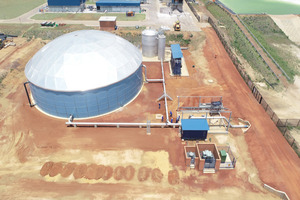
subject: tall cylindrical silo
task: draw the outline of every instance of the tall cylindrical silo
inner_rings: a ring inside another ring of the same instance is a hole
[[[153,57],[157,56],[158,48],[158,43],[157,39],[158,33],[156,30],[151,29],[147,29],[142,32],[142,52],[143,56],[148,57]]]
[[[158,59],[160,60],[164,60],[165,56],[165,48],[166,40],[166,36],[162,34],[158,35]]]

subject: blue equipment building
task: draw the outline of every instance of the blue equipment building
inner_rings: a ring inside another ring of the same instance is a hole
[[[97,11],[100,12],[105,12],[103,11],[112,12],[126,12],[131,11],[136,12],[140,12],[141,10],[140,3],[141,5],[141,0],[100,0],[96,2]]]
[[[86,0],[48,0],[48,5],[50,13],[51,12],[76,12],[83,11],[85,7],[85,4]]]
[[[183,55],[179,44],[172,44],[171,47],[171,65],[172,71],[174,75],[179,75],[180,77],[181,73],[182,63],[182,59]]]
[[[206,119],[182,119],[181,122],[181,139],[188,140],[203,140],[207,139],[207,133],[209,129],[209,127],[208,123]]]

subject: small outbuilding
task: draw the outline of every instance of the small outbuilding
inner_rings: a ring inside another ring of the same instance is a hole
[[[117,17],[115,16],[102,16],[99,18],[100,30],[107,31],[115,30],[116,28],[116,21]]]
[[[126,12],[130,11],[135,12],[140,12],[141,10],[141,6],[140,8],[141,1],[139,0],[100,0],[96,2],[97,11],[100,12],[106,12],[104,11],[111,12]]]
[[[48,5],[50,13],[51,12],[81,12],[84,10],[85,6],[85,4],[86,0],[48,0]]]
[[[180,45],[178,44],[172,44],[171,47],[171,65],[172,71],[174,75],[181,75],[182,61],[183,56]]]
[[[207,139],[207,133],[209,129],[209,127],[208,123],[206,119],[182,119],[181,122],[181,139],[186,140],[203,140]]]

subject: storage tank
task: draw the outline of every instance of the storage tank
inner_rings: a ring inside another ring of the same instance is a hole
[[[166,36],[162,34],[159,34],[158,37],[158,58],[159,60],[163,60],[164,62],[165,54],[165,48],[166,40]]]
[[[25,74],[28,79],[33,99],[38,109],[52,116],[67,118],[71,115],[76,118],[83,118],[96,116],[111,112],[125,105],[133,100],[140,92],[143,84],[142,65],[142,56],[140,52],[136,47],[126,40],[111,33],[95,30],[82,30],[63,35],[50,42],[37,52],[27,64],[25,68]]]
[[[153,57],[157,56],[158,50],[158,42],[157,38],[158,36],[158,32],[155,30],[151,29],[147,29],[142,32],[142,52],[143,56],[148,57]]]

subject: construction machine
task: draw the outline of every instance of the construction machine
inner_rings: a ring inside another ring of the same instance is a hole
[[[1,50],[4,46],[4,48],[11,45],[15,45],[12,41],[13,39],[11,38],[16,37],[18,36],[11,35],[7,35],[3,33],[0,33],[0,48]],[[7,41],[8,41],[10,42],[6,44]]]
[[[176,21],[173,27],[174,29],[174,31],[180,31],[181,30],[181,26],[179,21],[180,20]]]

